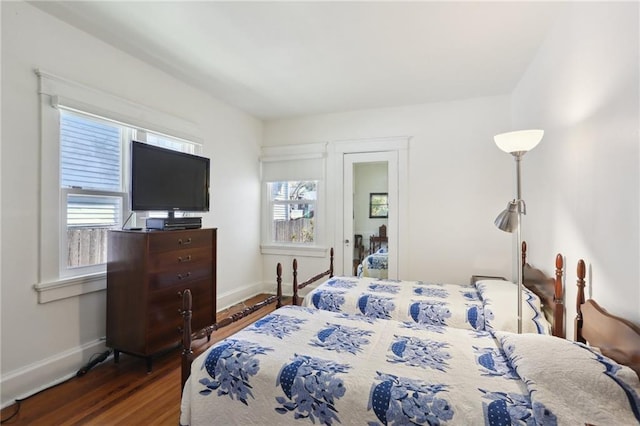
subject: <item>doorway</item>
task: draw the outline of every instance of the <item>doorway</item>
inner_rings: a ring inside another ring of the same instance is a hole
[[[354,275],[358,272],[356,263],[360,260],[360,249],[366,257],[369,251],[369,238],[373,235],[378,235],[380,226],[385,224],[387,232],[388,268],[387,274],[389,278],[398,278],[398,214],[399,210],[398,197],[398,155],[396,151],[386,151],[382,152],[356,153],[343,153],[343,246],[343,275]],[[372,214],[372,200],[377,199],[376,194],[386,194],[388,215]]]

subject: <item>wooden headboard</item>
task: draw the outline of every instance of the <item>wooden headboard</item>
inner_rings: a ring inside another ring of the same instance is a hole
[[[633,369],[640,379],[640,327],[632,322],[609,313],[592,299],[584,300],[585,277],[586,269],[584,261],[580,259],[577,269],[578,278],[577,283],[578,291],[576,301],[575,340],[599,348],[602,354]]]
[[[378,236],[372,235],[370,236],[369,243],[370,245],[369,254],[373,254],[380,249],[384,245],[388,245],[387,228],[384,224],[379,227],[379,231]]]
[[[555,278],[550,278],[542,271],[533,267],[526,262],[526,258],[527,246],[526,242],[522,242],[522,261],[523,285],[537,295],[540,299],[542,303],[542,308],[546,318],[552,325],[552,335],[559,337],[565,338],[564,309],[563,278],[563,258],[561,254],[556,254],[555,265]]]

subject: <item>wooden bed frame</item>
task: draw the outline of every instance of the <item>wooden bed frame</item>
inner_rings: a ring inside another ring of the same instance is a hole
[[[522,242],[522,260],[523,285],[537,295],[541,300],[543,309],[545,316],[552,325],[552,335],[565,338],[564,315],[563,274],[564,261],[561,254],[556,254],[555,265],[555,277],[551,278],[539,269],[533,267],[526,262],[527,246],[527,242]],[[293,259],[293,304],[298,305],[302,302],[298,292],[308,285],[316,282],[326,276],[333,277],[334,253],[333,248],[330,249],[330,264],[329,269],[318,274],[299,284],[297,283],[298,269],[297,259]],[[277,280],[281,280],[281,275],[279,275]]]
[[[564,267],[564,260],[562,255],[558,253],[555,259],[555,275],[552,279],[539,269],[533,267],[526,261],[527,249],[527,243],[522,241],[522,261],[523,285],[534,293],[540,298],[545,316],[552,325],[552,333],[554,336],[566,338],[564,315],[565,315],[563,283]]]
[[[575,335],[574,340],[599,348],[602,354],[614,360],[620,364],[626,365],[633,369],[640,379],[640,326],[622,318],[609,313],[592,299],[586,300],[584,294],[586,267],[584,261],[580,259],[577,268],[577,283],[578,291],[576,301]]]
[[[209,342],[211,334],[215,331],[225,327],[246,317],[260,309],[271,304],[276,303],[276,308],[282,307],[282,267],[279,262],[276,267],[277,283],[277,290],[275,294],[260,302],[246,308],[198,331],[192,332],[191,324],[192,310],[192,295],[190,290],[186,289],[182,294],[182,308],[180,313],[183,318],[182,336],[181,347],[182,345],[181,358],[181,389],[183,389],[190,372],[191,363],[195,357],[194,352],[193,341],[205,338],[206,336]]]
[[[379,227],[379,231],[378,236],[372,235],[370,236],[369,241],[370,245],[369,250],[369,255],[376,253],[379,249],[383,247],[383,245],[388,245],[387,228],[384,224]]]
[[[301,302],[298,291],[304,288],[308,285],[318,281],[327,275],[329,278],[333,277],[334,267],[334,250],[332,246],[330,249],[330,262],[329,269],[322,272],[316,275],[301,283],[297,283],[297,270],[298,266],[297,263],[297,259],[293,258],[293,294],[292,305],[299,305]],[[281,281],[281,276],[278,276],[277,279]]]

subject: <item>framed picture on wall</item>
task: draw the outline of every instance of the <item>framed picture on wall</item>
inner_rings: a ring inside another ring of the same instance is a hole
[[[370,193],[369,212],[369,218],[388,218],[388,193]]]

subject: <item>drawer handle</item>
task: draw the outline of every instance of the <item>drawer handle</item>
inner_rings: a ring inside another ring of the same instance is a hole
[[[183,275],[184,274],[177,274],[178,279],[182,280],[183,279],[187,278],[191,276],[191,272],[187,272],[187,273]]]
[[[190,238],[185,239],[187,240],[178,239],[178,244],[181,245],[188,245],[192,243],[192,239]]]
[[[193,256],[189,255],[185,257],[179,256],[178,258],[178,262],[182,263],[191,261]]]

